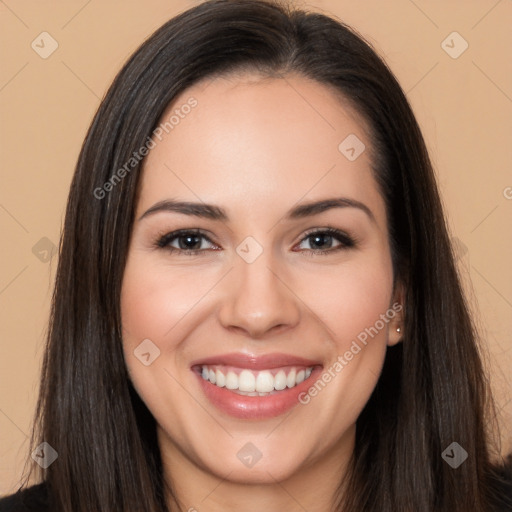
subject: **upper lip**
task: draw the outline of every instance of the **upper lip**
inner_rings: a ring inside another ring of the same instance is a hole
[[[223,365],[254,370],[260,370],[277,368],[287,366],[297,366],[310,367],[321,365],[321,362],[312,360],[283,353],[272,353],[261,355],[257,355],[242,353],[228,353],[200,359],[193,362],[190,366],[209,365]]]

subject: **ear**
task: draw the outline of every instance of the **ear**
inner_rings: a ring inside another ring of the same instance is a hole
[[[404,328],[404,305],[405,291],[401,282],[397,281],[394,292],[392,301],[389,310],[389,316],[393,315],[388,325],[388,340],[387,342],[388,346],[393,346],[402,341]]]

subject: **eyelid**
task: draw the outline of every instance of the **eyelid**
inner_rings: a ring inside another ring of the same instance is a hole
[[[300,242],[312,234],[319,233],[326,233],[343,236],[347,238],[355,241],[353,236],[349,233],[343,230],[334,227],[329,225],[324,225],[326,226],[316,227],[306,230],[301,236]]]

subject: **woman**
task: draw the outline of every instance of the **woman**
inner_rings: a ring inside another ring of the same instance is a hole
[[[397,80],[366,42],[349,28],[329,18],[255,0],[210,0],[169,21],[138,49],[118,75],[95,116],[83,146],[69,195],[41,387],[32,458],[40,460],[42,483],[5,499],[1,510],[104,511],[259,510],[460,512],[510,510],[510,464],[494,462],[492,438],[487,432],[489,398],[474,331],[461,290],[431,166],[418,125]]]

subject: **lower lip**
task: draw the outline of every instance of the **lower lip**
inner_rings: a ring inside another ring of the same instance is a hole
[[[299,395],[305,392],[315,382],[316,378],[322,371],[322,367],[319,366],[314,368],[309,378],[293,388],[286,389],[278,392],[272,395],[262,396],[246,396],[235,393],[225,388],[221,388],[202,378],[202,376],[195,372],[200,382],[200,385],[204,393],[212,404],[225,413],[236,418],[252,420],[267,419],[279,416],[290,410],[295,406],[299,404]]]

